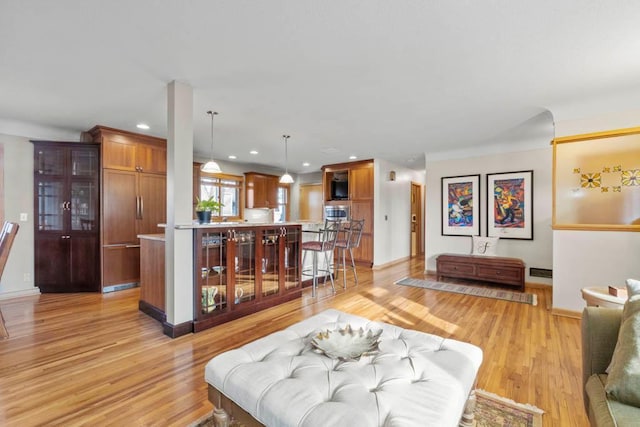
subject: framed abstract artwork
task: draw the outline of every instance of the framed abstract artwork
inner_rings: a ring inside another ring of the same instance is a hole
[[[525,171],[487,174],[487,237],[499,237],[503,239],[518,239],[533,240],[533,170]]]
[[[442,222],[442,235],[459,236],[471,236],[480,234],[480,175],[474,175],[451,177],[441,177],[442,186],[441,190]]]

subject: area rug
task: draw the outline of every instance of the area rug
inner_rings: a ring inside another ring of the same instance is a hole
[[[544,411],[532,405],[517,403],[511,400],[483,390],[476,389],[475,427],[542,427],[542,416]],[[215,427],[212,414],[209,414],[189,426],[191,427]],[[232,422],[229,427],[243,427],[241,423]]]
[[[514,427],[542,427],[542,416],[544,411],[532,405],[518,403],[514,401],[480,389],[476,389],[476,399],[477,397],[475,412],[476,427],[501,427],[505,426]]]
[[[428,289],[456,293],[484,297],[524,303],[533,305],[537,305],[537,295],[519,292],[515,292],[496,288],[481,287],[448,283],[406,277],[393,283],[400,285],[419,287]]]

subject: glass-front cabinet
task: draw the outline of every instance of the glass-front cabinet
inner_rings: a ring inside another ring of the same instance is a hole
[[[34,208],[35,242],[35,284],[44,292],[100,291],[99,242],[100,158],[99,145],[90,143],[33,141],[34,147]]]
[[[301,293],[300,244],[301,227],[297,225],[277,226],[254,226],[246,225],[233,227],[221,225],[214,227],[198,228],[194,229],[194,259],[195,263],[194,278],[194,309],[195,313],[194,330],[196,332],[281,303],[299,297]]]

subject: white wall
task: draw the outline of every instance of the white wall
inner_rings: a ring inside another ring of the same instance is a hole
[[[4,205],[5,220],[19,223],[19,230],[16,236],[4,271],[0,283],[0,298],[5,298],[35,293],[39,293],[39,289],[34,287],[34,255],[33,188],[33,145],[29,142],[29,138],[13,136],[0,133],[0,142],[4,147],[4,182],[5,196]],[[27,213],[29,221],[19,222],[20,213]]]
[[[640,232],[602,231],[577,231],[557,230],[553,232],[554,246],[554,265],[553,308],[580,312],[586,304],[580,295],[583,287],[615,285],[623,287],[625,278],[640,278]],[[640,126],[640,111],[621,111],[580,118],[567,114],[565,119],[556,117],[556,136],[564,136]]]
[[[529,276],[529,267],[551,269],[553,264],[552,252],[553,246],[553,234],[551,228],[552,202],[552,147],[547,148],[458,159],[431,161],[427,156],[426,191],[426,221],[425,250],[427,269],[436,271],[436,257],[443,253],[469,254],[471,250],[471,238],[464,236],[441,236],[441,177],[481,174],[481,193],[480,197],[481,235],[486,235],[487,201],[486,174],[493,173],[533,170],[533,217],[534,221],[533,240],[523,240],[503,239],[498,243],[497,252],[499,256],[521,258],[526,264],[525,281],[530,282],[551,284],[550,279]]]
[[[411,194],[411,181],[423,184],[425,175],[418,171],[412,170],[384,160],[374,159],[374,255],[373,266],[380,266],[410,256]],[[396,181],[390,181],[388,173],[392,170],[396,172]]]

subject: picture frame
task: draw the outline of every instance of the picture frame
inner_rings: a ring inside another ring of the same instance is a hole
[[[512,239],[533,240],[533,170],[486,174],[487,202],[486,228],[488,237],[498,237],[502,239]]]
[[[467,236],[480,235],[480,174],[463,176],[441,177],[441,232],[443,236]]]

